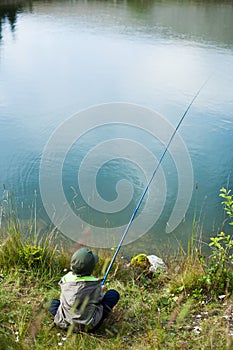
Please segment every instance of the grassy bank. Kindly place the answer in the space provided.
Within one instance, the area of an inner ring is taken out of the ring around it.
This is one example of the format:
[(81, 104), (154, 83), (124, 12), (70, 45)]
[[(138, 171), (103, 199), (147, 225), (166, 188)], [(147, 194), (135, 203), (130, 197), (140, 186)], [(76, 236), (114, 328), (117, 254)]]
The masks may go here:
[[(192, 237), (187, 251), (180, 249), (176, 255), (166, 257), (167, 272), (159, 271), (151, 274), (145, 266), (131, 266), (122, 259), (117, 259), (109, 276), (106, 288), (114, 288), (119, 291), (121, 298), (113, 313), (96, 334), (73, 334), (54, 327), (52, 318), (45, 308), (49, 299), (59, 297), (59, 289), (57, 284), (60, 278), (69, 268), (69, 260), (72, 252), (64, 249), (61, 245), (54, 246), (55, 238), (52, 234), (45, 240), (32, 239), (30, 234), (26, 236), (21, 230), (20, 225), (15, 216), (1, 232), (0, 245), (0, 349), (73, 349), (165, 349), (233, 349), (233, 300), (232, 243), (230, 235), (221, 231), (209, 240), (212, 253), (207, 259), (202, 255), (200, 240), (198, 244), (194, 244), (197, 240)], [(100, 260), (94, 273), (101, 278), (104, 273), (102, 267), (108, 265), (111, 256), (104, 252), (99, 252)]]

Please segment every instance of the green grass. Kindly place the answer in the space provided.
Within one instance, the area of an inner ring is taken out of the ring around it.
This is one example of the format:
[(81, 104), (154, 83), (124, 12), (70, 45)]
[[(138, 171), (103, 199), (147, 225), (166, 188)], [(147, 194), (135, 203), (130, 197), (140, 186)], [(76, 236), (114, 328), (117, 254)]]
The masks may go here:
[[(152, 274), (139, 267), (131, 268), (122, 259), (116, 260), (105, 288), (114, 288), (119, 291), (121, 298), (113, 313), (96, 334), (70, 334), (54, 326), (53, 319), (46, 309), (46, 305), (49, 299), (59, 296), (60, 291), (57, 283), (69, 265), (70, 252), (59, 246), (54, 246), (54, 236), (38, 241), (28, 239), (18, 230), (8, 228), (7, 232), (2, 233), (0, 252), (0, 349), (71, 349), (152, 349), (233, 349), (233, 343), (231, 333), (233, 328), (231, 291), (222, 299), (209, 288), (205, 288), (202, 279), (208, 272), (200, 258), (200, 252), (193, 248), (191, 253), (186, 254), (181, 250), (176, 258), (167, 256), (168, 272)], [(96, 276), (103, 277), (102, 265), (107, 266), (111, 256), (103, 252), (99, 252), (100, 260), (95, 271)]]

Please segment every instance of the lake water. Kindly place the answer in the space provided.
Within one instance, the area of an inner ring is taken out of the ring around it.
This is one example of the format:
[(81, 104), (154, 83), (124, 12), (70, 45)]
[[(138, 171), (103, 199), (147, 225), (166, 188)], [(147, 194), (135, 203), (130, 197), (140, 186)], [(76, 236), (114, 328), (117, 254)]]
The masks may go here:
[[(62, 1), (19, 1), (11, 5), (9, 1), (1, 1), (0, 6), (0, 184), (13, 191), (19, 214), (23, 221), (31, 215), (36, 200), (38, 227), (53, 223), (70, 239), (99, 247), (110, 247), (117, 244), (154, 168), (153, 155), (158, 161), (172, 132), (198, 90), (206, 82), (187, 114), (179, 129), (181, 144), (175, 139), (174, 150), (166, 154), (151, 189), (152, 203), (147, 206), (148, 193), (140, 208), (136, 223), (125, 242), (135, 241), (130, 247), (136, 251), (154, 252), (158, 245), (174, 244), (178, 241), (186, 242), (191, 233), (194, 214), (204, 239), (207, 243), (210, 235), (220, 230), (224, 217), (218, 190), (223, 186), (233, 189), (233, 1), (220, 1), (70, 1)], [(83, 177), (77, 177), (82, 163), (92, 151), (97, 151)], [(176, 223), (173, 228), (169, 220), (177, 198)], [(76, 218), (71, 222), (66, 210), (81, 218), (76, 226)], [(158, 112), (162, 119), (153, 123), (153, 111)], [(56, 186), (62, 184), (65, 196), (59, 196)], [(121, 201), (117, 201), (118, 186), (122, 185)], [(115, 152), (107, 154), (112, 140)], [(57, 173), (62, 165), (62, 177), (58, 178)], [(97, 197), (93, 178), (96, 174)], [(192, 173), (189, 168), (187, 153), (190, 158)], [(93, 203), (102, 199), (101, 207)], [(148, 230), (140, 225), (149, 223)], [(59, 227), (59, 221), (65, 222), (65, 226)], [(166, 137), (158, 136), (166, 131)], [(144, 147), (148, 152), (148, 158), (144, 152)], [(80, 182), (86, 189), (80, 189)], [(135, 124), (132, 116), (135, 112)], [(53, 140), (53, 146), (48, 150)]]

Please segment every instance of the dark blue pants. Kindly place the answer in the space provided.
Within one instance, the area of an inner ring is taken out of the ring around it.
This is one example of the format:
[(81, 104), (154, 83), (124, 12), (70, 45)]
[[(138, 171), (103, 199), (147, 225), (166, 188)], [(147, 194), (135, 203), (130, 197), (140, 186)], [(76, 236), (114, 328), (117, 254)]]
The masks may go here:
[[(99, 328), (103, 322), (108, 316), (110, 313), (112, 309), (117, 303), (119, 300), (120, 296), (118, 292), (112, 289), (113, 290), (108, 290), (105, 294), (103, 299), (101, 303), (103, 306), (103, 313), (102, 317), (100, 321), (91, 331), (92, 332)], [(56, 315), (58, 308), (60, 304), (60, 300), (56, 299), (52, 299), (54, 300), (51, 300), (48, 310), (54, 316)]]
[(57, 312), (58, 308), (60, 304), (60, 300), (56, 299), (52, 299), (49, 303), (48, 310), (53, 316), (55, 316)]
[(106, 292), (102, 301), (103, 309), (103, 313), (102, 317), (100, 321), (94, 328), (90, 330), (90, 332), (94, 332), (96, 330), (102, 325), (103, 321), (107, 318), (110, 313), (112, 309), (117, 303), (119, 300), (120, 296), (118, 292), (112, 289)]

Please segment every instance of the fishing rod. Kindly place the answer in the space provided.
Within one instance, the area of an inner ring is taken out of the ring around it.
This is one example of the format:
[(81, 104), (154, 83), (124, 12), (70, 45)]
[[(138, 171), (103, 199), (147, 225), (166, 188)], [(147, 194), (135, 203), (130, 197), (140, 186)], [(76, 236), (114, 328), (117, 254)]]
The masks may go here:
[(115, 261), (117, 255), (129, 230), (130, 227), (137, 213), (146, 194), (152, 181), (154, 178), (163, 159), (167, 152), (172, 141), (178, 130), (189, 110), (196, 99), (208, 81), (209, 77), (201, 86), (192, 99), (182, 116), (179, 121), (168, 142), (160, 158), (158, 163), (153, 172), (137, 204), (135, 209), (132, 214), (119, 243), (104, 276), (103, 280), (102, 281), (102, 285), (104, 285), (108, 276), (109, 273)]

